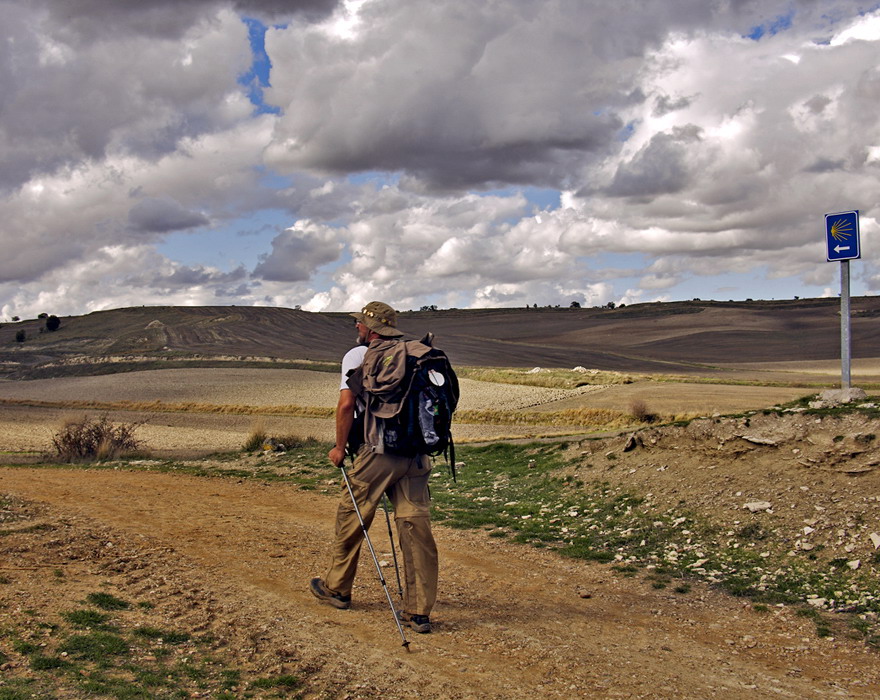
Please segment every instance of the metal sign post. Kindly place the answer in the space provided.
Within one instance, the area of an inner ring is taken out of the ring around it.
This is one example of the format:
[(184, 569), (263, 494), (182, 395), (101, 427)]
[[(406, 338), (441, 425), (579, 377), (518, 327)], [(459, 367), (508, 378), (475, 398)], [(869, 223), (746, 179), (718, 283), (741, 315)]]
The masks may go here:
[(850, 273), (849, 260), (860, 258), (859, 210), (849, 211), (825, 215), (826, 257), (827, 261), (841, 261), (841, 389), (851, 388), (851, 342), (850, 319)]
[(841, 380), (841, 389), (851, 389), (851, 342), (850, 319), (850, 271), (849, 260), (843, 260), (841, 264)]

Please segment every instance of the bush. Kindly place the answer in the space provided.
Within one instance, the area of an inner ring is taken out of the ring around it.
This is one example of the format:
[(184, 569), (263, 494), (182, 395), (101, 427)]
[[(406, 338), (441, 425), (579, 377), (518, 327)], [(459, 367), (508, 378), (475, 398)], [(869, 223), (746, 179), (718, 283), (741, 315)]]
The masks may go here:
[(45, 325), (46, 329), (51, 332), (57, 331), (61, 324), (60, 319), (54, 315), (50, 315), (46, 320)]
[(630, 412), (633, 417), (640, 422), (649, 423), (654, 423), (659, 417), (654, 413), (650, 412), (645, 402), (640, 399), (634, 399), (630, 405)]
[(23, 330), (18, 330), (16, 333), (15, 338), (16, 342), (23, 343), (26, 339), (26, 332)]
[(62, 428), (53, 438), (53, 444), (59, 457), (67, 463), (77, 460), (106, 459), (113, 458), (125, 453), (136, 452), (142, 444), (133, 435), (139, 424), (124, 424), (114, 425), (106, 415), (95, 421), (87, 417), (66, 422)]

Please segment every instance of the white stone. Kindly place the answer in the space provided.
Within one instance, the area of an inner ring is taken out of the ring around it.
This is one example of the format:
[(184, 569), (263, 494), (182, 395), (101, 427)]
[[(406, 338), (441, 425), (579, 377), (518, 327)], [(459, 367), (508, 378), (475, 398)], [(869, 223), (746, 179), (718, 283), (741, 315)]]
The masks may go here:
[(860, 560), (853, 560), (848, 562), (847, 561), (847, 565), (853, 570), (856, 570), (860, 568)]
[(823, 391), (819, 399), (829, 405), (835, 405), (843, 403), (849, 403), (853, 401), (866, 399), (867, 395), (864, 390), (857, 388), (850, 388), (846, 389), (835, 389)]
[(770, 446), (774, 446), (778, 443), (771, 439), (758, 436), (746, 435), (741, 435), (742, 439), (748, 442), (755, 444)]
[(873, 544), (875, 549), (876, 549), (880, 548), (880, 536), (876, 533), (872, 532), (870, 535), (870, 538)]
[(748, 509), (749, 511), (754, 513), (759, 512), (766, 511), (772, 508), (772, 504), (766, 501), (757, 501), (753, 502), (750, 502), (743, 505), (743, 509)]

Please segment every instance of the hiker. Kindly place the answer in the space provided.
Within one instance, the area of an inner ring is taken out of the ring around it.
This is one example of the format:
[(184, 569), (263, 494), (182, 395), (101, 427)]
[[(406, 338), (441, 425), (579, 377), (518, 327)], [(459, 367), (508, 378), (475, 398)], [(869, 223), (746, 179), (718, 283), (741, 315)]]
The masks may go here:
[[(350, 438), (358, 445), (349, 474), (353, 494), (366, 529), (370, 526), (384, 492), (393, 505), (404, 570), (403, 609), (397, 614), (401, 623), (420, 633), (431, 632), (430, 614), (436, 599), (438, 571), (437, 548), (431, 531), (429, 484), (431, 464), (426, 454), (407, 456), (384, 451), (380, 439), (378, 446), (373, 439), (364, 441), (362, 418), (370, 425), (369, 416), (363, 416), (365, 408), (347, 382), (350, 375), (360, 367), (370, 344), (399, 340), (404, 334), (397, 329), (397, 312), (385, 303), (374, 301), (364, 306), (361, 312), (351, 314), (356, 320), (358, 345), (347, 352), (342, 361), (342, 378), (336, 413), (336, 443), (327, 456), (336, 467), (343, 467)], [(348, 609), (351, 604), (351, 593), (364, 534), (350, 495), (344, 490), (337, 511), (331, 564), (324, 578), (312, 578), (309, 588), (317, 598), (339, 609)], [(358, 428), (352, 433), (357, 418)]]

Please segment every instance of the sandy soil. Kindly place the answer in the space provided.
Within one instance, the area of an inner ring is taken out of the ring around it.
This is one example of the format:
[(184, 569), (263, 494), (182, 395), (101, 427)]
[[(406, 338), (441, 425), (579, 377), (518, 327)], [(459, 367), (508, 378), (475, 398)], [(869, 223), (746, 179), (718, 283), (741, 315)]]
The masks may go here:
[[(49, 616), (96, 587), (127, 599), (149, 598), (170, 621), (209, 631), (220, 641), (217, 653), (233, 653), (243, 665), (264, 672), (307, 672), (309, 698), (560, 698), (583, 697), (624, 698), (874, 698), (880, 694), (880, 665), (877, 654), (858, 642), (817, 638), (811, 624), (785, 607), (761, 615), (742, 602), (697, 585), (687, 597), (649, 588), (644, 581), (615, 577), (606, 566), (570, 561), (549, 553), (488, 539), (484, 534), (437, 529), (442, 565), (435, 633), (410, 637), (410, 652), (404, 650), (378, 582), (364, 561), (351, 611), (339, 611), (318, 603), (306, 589), (307, 579), (325, 568), (335, 499), (283, 485), (123, 471), (30, 470), (0, 468), (0, 492), (43, 503), (31, 519), (18, 522), (24, 533), (0, 541), (16, 557), (1, 564), (9, 585), (0, 586), (0, 621), (29, 607)], [(64, 567), (63, 582), (46, 587), (47, 567)], [(381, 553), (389, 551), (379, 531), (374, 535)], [(35, 520), (50, 529), (26, 532)], [(5, 672), (22, 673), (23, 669), (12, 664)]]

